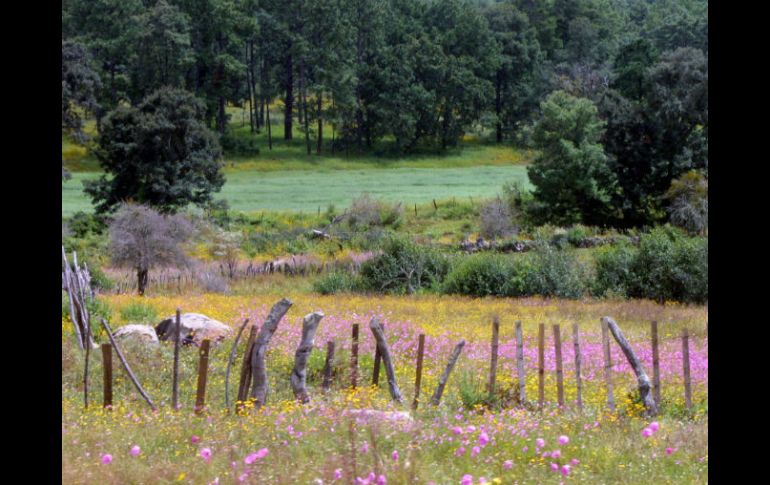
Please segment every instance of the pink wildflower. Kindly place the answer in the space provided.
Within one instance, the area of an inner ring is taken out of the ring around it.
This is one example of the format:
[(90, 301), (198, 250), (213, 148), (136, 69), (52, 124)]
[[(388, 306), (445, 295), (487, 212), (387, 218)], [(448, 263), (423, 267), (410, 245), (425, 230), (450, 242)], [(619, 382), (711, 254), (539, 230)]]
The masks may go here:
[(553, 471), (558, 471), (559, 469), (559, 467), (557, 463), (552, 463), (551, 462), (550, 467)]
[(461, 456), (465, 453), (466, 449), (462, 446), (458, 448), (455, 453), (455, 456)]
[(577, 459), (574, 459), (574, 458), (570, 461), (570, 465), (575, 466), (579, 464), (581, 462)]
[(458, 426), (454, 426), (451, 430), (453, 434), (458, 435), (463, 433), (463, 431), (462, 427)]
[(667, 447), (665, 451), (667, 455), (671, 455), (675, 450), (675, 449), (671, 447)]
[(463, 476), (461, 481), (461, 485), (473, 485), (473, 479), (472, 475), (468, 474), (467, 474)]
[(556, 450), (552, 452), (551, 455), (552, 458), (557, 459), (561, 457), (561, 453), (560, 450)]
[(191, 443), (196, 444), (200, 442), (200, 437), (196, 435), (193, 435), (191, 438)]
[(503, 468), (506, 470), (508, 470), (512, 468), (513, 466), (513, 461), (511, 460), (506, 460), (503, 464)]
[(377, 479), (376, 484), (379, 485), (386, 485), (387, 481), (385, 476), (384, 475), (380, 475)]
[(135, 457), (140, 455), (141, 451), (141, 448), (137, 445), (135, 445), (131, 448), (130, 453), (131, 455)]
[(109, 464), (112, 462), (113, 458), (111, 454), (104, 454), (103, 456), (102, 454), (101, 460), (102, 464)]
[(571, 468), (570, 465), (563, 465), (560, 470), (562, 475), (566, 477), (569, 473)]
[(660, 424), (656, 421), (653, 422), (649, 424), (651, 425), (647, 426), (654, 432), (657, 432), (659, 428)]
[(392, 453), (391, 457), (393, 461), (397, 461), (399, 459), (399, 455), (397, 450), (394, 450)]
[(342, 476), (342, 469), (336, 469), (334, 472), (334, 480), (339, 480)]
[(203, 448), (200, 452), (200, 456), (207, 462), (209, 461), (212, 455), (212, 451), (208, 448)]
[(478, 446), (474, 446), (471, 451), (471, 457), (473, 457), (477, 456), (480, 452), (481, 451), (479, 447)]
[(559, 437), (558, 441), (560, 445), (564, 445), (568, 443), (569, 442), (569, 438), (565, 435), (563, 435)]
[(256, 457), (257, 459), (261, 459), (268, 455), (269, 451), (267, 448), (265, 448), (258, 450), (256, 453)]
[(642, 431), (642, 436), (646, 437), (650, 437), (654, 433), (652, 429), (648, 428), (644, 428), (643, 433)]
[(489, 441), (489, 439), (488, 434), (484, 431), (483, 430), (479, 437), (479, 443), (481, 446), (485, 446)]
[(536, 441), (536, 445), (538, 448), (542, 448), (545, 444), (545, 442), (543, 439), (539, 438)]

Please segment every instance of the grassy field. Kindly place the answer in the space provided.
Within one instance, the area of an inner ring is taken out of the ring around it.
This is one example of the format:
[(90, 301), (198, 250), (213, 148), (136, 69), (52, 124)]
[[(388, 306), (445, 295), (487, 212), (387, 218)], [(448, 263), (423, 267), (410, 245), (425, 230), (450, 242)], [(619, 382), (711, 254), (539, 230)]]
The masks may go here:
[[(101, 354), (92, 351), (90, 408), (82, 410), (82, 354), (76, 349), (69, 321), (62, 319), (62, 478), (65, 483), (190, 483), (194, 484), (255, 483), (272, 484), (389, 483), (456, 484), (469, 474), (473, 483), (614, 484), (694, 484), (708, 481), (708, 343), (705, 307), (659, 305), (646, 301), (572, 301), (539, 299), (478, 299), (439, 297), (401, 297), (317, 296), (288, 291), (286, 295), (295, 303), (277, 329), (266, 355), (270, 385), (267, 406), (243, 417), (224, 411), (224, 375), (232, 338), (212, 348), (206, 397), (207, 409), (201, 416), (192, 413), (198, 360), (196, 349), (183, 348), (180, 365), (182, 410), (169, 409), (172, 344), (148, 347), (127, 341), (123, 348), (130, 365), (160, 410), (152, 414), (115, 361), (115, 409), (107, 413), (101, 407)], [(599, 316), (613, 315), (650, 372), (649, 320), (660, 321), (662, 400), (661, 414), (653, 420), (643, 418), (633, 397), (636, 381), (618, 346), (612, 345), (613, 375), (617, 412), (606, 411)], [(168, 297), (105, 296), (113, 312), (113, 329), (129, 322), (120, 315), (128, 305), (149, 305), (161, 319), (180, 307), (185, 312), (202, 312), (235, 327), (247, 316), (260, 327), (270, 306), (279, 298), (274, 295), (229, 296), (208, 295)], [(546, 322), (545, 400), (548, 404), (543, 414), (520, 408), (512, 397), (517, 387), (513, 322), (523, 321), (527, 394), (530, 401), (537, 400), (537, 323)], [(316, 309), (324, 312), (309, 361), (308, 380), (312, 401), (304, 407), (294, 402), (288, 381), (301, 328), (301, 316)], [(384, 371), (378, 387), (370, 387), (374, 344), (367, 322), (375, 314), (385, 321), (399, 385), (406, 401), (403, 406), (390, 402)], [(417, 334), (427, 335), (420, 408), (407, 421), (355, 418), (349, 413), (357, 409), (409, 411), (413, 395)], [(495, 402), (490, 410), (478, 405), (486, 400), (485, 379), (489, 364), (490, 319), (493, 314), (501, 315), (500, 354)], [(427, 404), (453, 345), (461, 338), (468, 341), (446, 388), (442, 405), (435, 408)], [(683, 408), (680, 331), (686, 325), (690, 330), (694, 410)], [(555, 365), (550, 324), (562, 325), (566, 409), (556, 407)], [(570, 323), (580, 324), (584, 412), (575, 411), (576, 393)], [(350, 329), (353, 323), (361, 325), (358, 390), (349, 389)], [(324, 399), (319, 392), (327, 340), (336, 341), (333, 391)], [(229, 383), (234, 394), (243, 345)], [(648, 425), (657, 428), (651, 437), (641, 436)], [(371, 472), (385, 481), (366, 481)], [(107, 338), (97, 332), (99, 343)]]

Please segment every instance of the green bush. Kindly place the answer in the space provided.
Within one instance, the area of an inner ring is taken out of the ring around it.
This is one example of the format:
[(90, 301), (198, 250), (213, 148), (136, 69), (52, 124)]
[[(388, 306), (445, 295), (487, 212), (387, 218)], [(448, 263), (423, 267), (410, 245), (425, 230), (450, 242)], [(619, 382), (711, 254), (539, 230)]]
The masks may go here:
[(567, 232), (566, 236), (569, 243), (574, 246), (577, 247), (590, 235), (587, 227), (581, 225), (577, 225), (570, 228)]
[(655, 229), (641, 237), (638, 254), (633, 266), (634, 280), (628, 296), (654, 299), (660, 302), (668, 300), (702, 303), (708, 301), (708, 239), (701, 237), (689, 238), (673, 228), (667, 226)]
[(137, 323), (156, 323), (157, 319), (157, 312), (153, 307), (140, 303), (130, 303), (121, 310), (120, 315), (124, 322)]
[(360, 278), (356, 275), (343, 271), (336, 271), (325, 274), (314, 283), (313, 287), (316, 292), (326, 295), (340, 293), (349, 293), (359, 291), (363, 289), (363, 284)]
[(599, 297), (608, 297), (613, 296), (628, 298), (629, 289), (633, 286), (634, 274), (633, 266), (638, 253), (637, 249), (629, 244), (623, 243), (618, 245), (601, 247), (596, 251), (595, 260), (596, 277), (593, 283), (592, 293)]
[(554, 249), (551, 245), (542, 243), (535, 252), (528, 255), (530, 259), (530, 266), (525, 278), (524, 291), (525, 295), (537, 295), (567, 298), (581, 298), (585, 290), (586, 271), (577, 258), (573, 250)]
[(392, 238), (383, 245), (383, 253), (378, 256), (367, 261), (362, 265), (361, 276), (367, 288), (376, 291), (398, 293), (413, 293), (424, 288), (437, 287), (443, 280), (449, 270), (449, 259), (434, 249), (420, 246), (405, 238)]
[(529, 270), (526, 259), (522, 257), (512, 257), (504, 255), (491, 253), (481, 253), (462, 258), (459, 263), (454, 266), (445, 279), (442, 289), (447, 294), (460, 294), (478, 297), (489, 296), (518, 296), (522, 294), (525, 278)]

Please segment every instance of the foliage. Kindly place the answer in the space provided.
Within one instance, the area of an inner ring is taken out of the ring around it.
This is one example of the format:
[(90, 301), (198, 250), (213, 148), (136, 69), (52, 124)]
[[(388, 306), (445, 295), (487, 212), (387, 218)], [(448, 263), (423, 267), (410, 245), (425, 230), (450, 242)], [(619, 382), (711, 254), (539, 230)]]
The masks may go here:
[(447, 258), (436, 250), (420, 246), (406, 238), (393, 237), (383, 245), (382, 254), (365, 262), (361, 269), (361, 276), (367, 288), (381, 292), (407, 293), (411, 294), (421, 289), (437, 285), (442, 281), (449, 269), (449, 262)]
[(97, 156), (103, 168), (111, 177), (104, 175), (98, 180), (85, 183), (85, 191), (93, 200), (99, 213), (113, 211), (122, 201), (130, 200), (151, 205), (165, 211), (173, 211), (192, 203), (203, 206), (210, 202), (212, 192), (220, 190), (225, 181), (220, 169), (221, 148), (214, 136), (201, 121), (204, 111), (204, 105), (190, 93), (176, 89), (163, 88), (146, 97), (138, 107), (120, 107), (109, 114), (104, 121), (98, 141), (99, 145)]
[(120, 309), (120, 317), (124, 322), (133, 323), (155, 324), (158, 320), (158, 316), (154, 307), (140, 302), (133, 302)]
[(592, 290), (593, 294), (600, 297), (627, 297), (634, 280), (634, 263), (638, 255), (638, 249), (628, 244), (620, 244), (611, 246), (606, 246), (598, 249), (594, 259), (596, 272)]
[(704, 233), (708, 227), (708, 179), (695, 171), (690, 171), (678, 178), (673, 180), (669, 189), (664, 196), (669, 202), (668, 210), (670, 215), (670, 220), (672, 224), (685, 230), (692, 235)]
[(450, 294), (463, 294), (477, 297), (490, 296), (519, 296), (524, 294), (524, 285), (528, 273), (531, 269), (526, 258), (522, 257), (512, 257), (504, 255), (491, 253), (481, 253), (465, 257), (454, 266), (447, 276), (442, 287), (442, 292)]
[(498, 198), (484, 205), (480, 211), (480, 221), (481, 235), (490, 239), (513, 236), (517, 233), (517, 229), (514, 225), (513, 218), (509, 205)]
[(396, 228), (402, 223), (403, 209), (400, 203), (392, 204), (372, 198), (369, 193), (364, 193), (353, 199), (350, 207), (347, 212), (347, 222), (349, 227), (354, 230), (364, 230), (375, 227), (391, 227)]
[(524, 281), (524, 294), (531, 295), (553, 296), (564, 298), (579, 298), (583, 296), (588, 278), (586, 274), (586, 270), (576, 257), (574, 250), (564, 249), (555, 249), (549, 244), (542, 244), (531, 256), (531, 264)]
[(359, 291), (364, 287), (360, 277), (354, 274), (344, 271), (333, 271), (324, 275), (313, 284), (313, 290), (323, 295), (342, 293), (350, 293)]

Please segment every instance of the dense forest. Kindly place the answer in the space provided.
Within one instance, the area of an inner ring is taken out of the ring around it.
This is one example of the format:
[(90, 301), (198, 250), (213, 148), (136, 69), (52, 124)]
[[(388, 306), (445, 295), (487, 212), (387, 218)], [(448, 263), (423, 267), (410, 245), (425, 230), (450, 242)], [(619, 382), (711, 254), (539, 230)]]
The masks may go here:
[(515, 0), (501, 1), (415, 0), (64, 0), (62, 12), (62, 127), (74, 139), (85, 139), (84, 118), (93, 117), (100, 133), (112, 110), (129, 106), (152, 111), (151, 96), (163, 87), (192, 92), (201, 121), (226, 149), (231, 137), (226, 105), (248, 108), (251, 131), (271, 130), (271, 114), (283, 124), (282, 137), (303, 139), (307, 154), (320, 155), (337, 150), (364, 152), (379, 144), (398, 154), (427, 149), (441, 151), (461, 143), (465, 133), (486, 133), (492, 142), (534, 146), (541, 154), (528, 172), (536, 189), (529, 213), (542, 220), (561, 224), (582, 223), (631, 227), (666, 220), (666, 195), (677, 187), (692, 192), (708, 177), (708, 1), (697, 0)]

